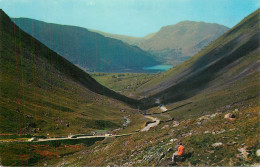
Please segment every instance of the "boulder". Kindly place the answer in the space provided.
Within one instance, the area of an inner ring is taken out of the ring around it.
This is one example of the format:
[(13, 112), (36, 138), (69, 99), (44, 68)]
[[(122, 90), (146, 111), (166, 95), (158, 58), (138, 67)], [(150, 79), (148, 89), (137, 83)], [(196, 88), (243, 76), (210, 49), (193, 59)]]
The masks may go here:
[(210, 118), (213, 118), (217, 116), (219, 114), (217, 113), (210, 115)]
[(234, 112), (238, 112), (238, 109), (235, 109), (233, 112), (236, 113)]
[(231, 142), (226, 144), (229, 146), (232, 146), (238, 143), (236, 142)]
[(198, 121), (207, 120), (209, 119), (210, 115), (206, 115), (202, 116), (199, 118), (198, 117)]
[(205, 131), (204, 134), (206, 134), (210, 133), (210, 131)]
[(260, 157), (260, 150), (259, 148), (256, 152), (256, 156), (259, 157)]
[(238, 151), (239, 151), (242, 158), (242, 159), (247, 160), (249, 153), (247, 151), (247, 147), (246, 146), (242, 148), (239, 148)]
[(165, 157), (165, 153), (163, 152), (162, 152), (159, 157), (159, 160), (163, 159)]
[(232, 120), (231, 121), (235, 120), (235, 115), (230, 113), (227, 114), (223, 117), (226, 119)]
[(223, 146), (223, 143), (222, 142), (218, 142), (211, 145), (214, 147), (218, 147)]
[(181, 124), (177, 121), (173, 121), (173, 127), (176, 127), (180, 125)]
[(161, 128), (162, 129), (169, 129), (169, 125), (166, 125)]

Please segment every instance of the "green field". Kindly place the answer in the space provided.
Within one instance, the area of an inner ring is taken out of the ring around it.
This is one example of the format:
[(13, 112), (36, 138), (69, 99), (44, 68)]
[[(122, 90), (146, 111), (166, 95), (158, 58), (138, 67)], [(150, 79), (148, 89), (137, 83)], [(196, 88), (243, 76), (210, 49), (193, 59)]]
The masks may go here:
[(90, 75), (100, 83), (110, 89), (127, 96), (133, 98), (140, 99), (141, 97), (139, 96), (135, 96), (135, 91), (142, 85), (146, 83), (159, 74), (132, 73), (90, 73)]

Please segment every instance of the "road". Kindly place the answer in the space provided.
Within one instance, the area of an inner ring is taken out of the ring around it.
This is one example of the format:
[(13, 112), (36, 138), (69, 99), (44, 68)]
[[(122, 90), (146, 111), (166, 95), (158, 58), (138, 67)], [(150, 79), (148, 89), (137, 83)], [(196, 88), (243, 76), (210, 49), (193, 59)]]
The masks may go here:
[[(130, 133), (128, 134), (115, 135), (107, 136), (82, 136), (75, 138), (70, 138), (66, 137), (62, 138), (55, 138), (43, 139), (39, 139), (36, 141), (33, 142), (37, 142), (50, 141), (67, 140), (83, 139), (94, 138), (100, 138), (115, 137), (119, 137), (132, 135), (134, 133)], [(144, 128), (140, 130), (142, 132), (149, 131), (150, 128), (155, 127), (160, 123), (160, 120), (157, 118), (156, 118), (149, 116), (143, 116), (145, 117), (152, 120), (153, 123), (151, 123), (147, 124)], [(135, 133), (137, 133), (136, 131)]]
[(106, 136), (100, 136), (102, 135), (98, 136), (82, 136), (74, 138), (70, 138), (66, 137), (62, 138), (55, 138), (43, 139), (39, 139), (36, 141), (35, 142), (51, 141), (66, 140), (71, 140), (82, 139), (95, 138), (99, 138), (114, 137), (118, 137), (132, 135), (132, 133), (127, 134), (116, 135)]
[[(124, 134), (118, 135), (109, 135), (101, 136), (103, 135), (95, 136), (81, 136), (74, 138), (69, 137), (57, 138), (40, 139), (39, 139), (36, 141), (31, 141), (34, 142), (40, 142), (51, 141), (68, 140), (86, 139), (95, 138), (102, 138), (117, 137), (128, 136), (139, 132), (135, 132), (133, 133)], [(152, 120), (153, 123), (151, 123), (147, 124), (144, 128), (140, 130), (142, 132), (149, 131), (150, 128), (157, 126), (160, 122), (161, 121), (157, 118), (156, 118), (149, 116), (143, 116), (145, 117)], [(129, 119), (128, 121), (130, 121)]]
[(141, 131), (142, 132), (149, 131), (150, 128), (157, 126), (160, 122), (161, 121), (157, 118), (156, 118), (149, 116), (145, 116), (146, 118), (151, 119), (153, 123), (150, 123), (144, 127)]

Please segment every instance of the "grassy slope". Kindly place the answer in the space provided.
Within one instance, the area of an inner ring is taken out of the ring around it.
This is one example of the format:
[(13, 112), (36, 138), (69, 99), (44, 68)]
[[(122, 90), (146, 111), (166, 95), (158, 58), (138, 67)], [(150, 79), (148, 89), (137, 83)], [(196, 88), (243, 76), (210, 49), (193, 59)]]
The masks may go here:
[[(47, 162), (48, 165), (57, 165), (62, 163), (68, 166), (74, 165), (79, 166), (85, 165), (92, 166), (120, 165), (127, 166), (161, 166), (172, 165), (171, 157), (175, 150), (175, 147), (178, 141), (182, 141), (185, 147), (185, 151), (186, 155), (191, 154), (182, 162), (178, 162), (178, 165), (183, 166), (219, 166), (234, 166), (259, 164), (258, 158), (256, 156), (256, 150), (259, 149), (259, 116), (259, 106), (255, 106), (256, 99), (249, 101), (240, 106), (234, 106), (223, 113), (219, 113), (215, 116), (207, 116), (196, 119), (191, 119), (180, 121), (180, 125), (174, 128), (172, 122), (162, 124), (148, 132), (135, 134), (129, 137), (122, 137), (108, 143), (99, 142), (92, 146), (81, 150), (80, 152), (65, 157), (63, 161), (56, 159)], [(236, 115), (236, 121), (231, 121), (224, 119), (224, 115), (229, 112), (230, 112)], [(238, 149), (246, 147), (249, 154), (247, 158), (242, 158)], [(211, 145), (217, 142), (221, 142), (225, 145), (215, 148)], [(165, 157), (161, 159), (160, 158), (163, 152)], [(170, 148), (174, 149), (171, 151), (166, 151)], [(250, 105), (250, 107), (245, 107), (245, 105)], [(174, 138), (173, 142), (169, 141)], [(234, 110), (238, 108), (238, 112)]]
[(174, 61), (181, 61), (185, 60), (189, 57), (192, 56), (202, 49), (221, 35), (229, 29), (224, 26), (216, 24), (200, 22), (188, 21), (184, 21), (174, 25), (166, 26), (161, 28), (153, 37), (143, 42), (139, 45), (142, 49), (146, 50), (156, 55), (160, 59), (162, 59), (167, 62), (174, 63)]
[(258, 69), (257, 67), (258, 61), (254, 61), (259, 58), (259, 33), (257, 30), (259, 26), (259, 11), (256, 11), (243, 20), (243, 21), (219, 38), (203, 50), (182, 64), (164, 73), (147, 83), (141, 86), (137, 91), (139, 94), (146, 95), (153, 95), (153, 97), (160, 98), (166, 103), (173, 102), (186, 99), (195, 95), (204, 89), (218, 85), (225, 84), (225, 80), (233, 81), (243, 77), (252, 73), (256, 73)]
[(113, 90), (119, 93), (130, 97), (139, 99), (141, 97), (135, 96), (131, 93), (134, 92), (136, 89), (150, 80), (154, 77), (156, 77), (157, 74), (151, 74), (133, 73), (90, 73), (90, 75), (100, 83), (105, 86), (112, 90)]
[(158, 62), (148, 53), (142, 50), (136, 46), (132, 46), (123, 42), (119, 40), (113, 39), (94, 32), (88, 31), (87, 29), (78, 27), (46, 23), (44, 22), (31, 19), (23, 18), (12, 19), (19, 27), (40, 41), (51, 49), (58, 53), (74, 64), (76, 64), (89, 71), (111, 72), (134, 71), (142, 70), (142, 67), (156, 65)]
[[(180, 122), (180, 126), (174, 127), (172, 122), (162, 124), (148, 132), (139, 133), (129, 136), (119, 138), (108, 141), (99, 142), (92, 146), (88, 147), (78, 148), (79, 152), (71, 155), (66, 155), (62, 154), (62, 158), (54, 157), (49, 161), (40, 161), (38, 165), (55, 165), (80, 166), (85, 165), (94, 166), (105, 166), (109, 164), (142, 166), (162, 165), (160, 166), (170, 165), (170, 158), (173, 151), (167, 152), (168, 148), (174, 148), (177, 142), (181, 140), (186, 148), (186, 153), (191, 153), (191, 156), (178, 164), (182, 166), (195, 165), (205, 166), (208, 165), (214, 166), (219, 165), (232, 166), (237, 165), (250, 165), (260, 163), (256, 156), (256, 150), (259, 149), (259, 92), (259, 78), (258, 65), (251, 62), (258, 62), (259, 56), (259, 50), (254, 50), (234, 62), (230, 65), (226, 66), (224, 70), (233, 72), (221, 73), (217, 79), (210, 82), (215, 83), (223, 83), (223, 85), (213, 84), (209, 83), (211, 87), (188, 99), (174, 103), (168, 104), (167, 108), (172, 111), (164, 114), (175, 118), (175, 120)], [(238, 149), (246, 146), (249, 154), (247, 159), (241, 158)], [(236, 121), (231, 121), (223, 118), (225, 114), (231, 112), (236, 115)], [(255, 12), (240, 24), (243, 29), (238, 29), (237, 32), (247, 30), (251, 25), (248, 27), (243, 24), (256, 14)], [(167, 72), (162, 75), (175, 75), (189, 65), (185, 64), (176, 68), (180, 70), (175, 73)], [(218, 148), (211, 147), (214, 142), (222, 142), (224, 145)], [(153, 108), (147, 112), (157, 112), (158, 108)], [(176, 109), (175, 108), (192, 101), (192, 103)], [(59, 154), (56, 146), (52, 152)], [(165, 153), (165, 158), (159, 159), (162, 153)], [(207, 115), (215, 113), (219, 114), (211, 117)], [(177, 139), (171, 143), (170, 139)], [(188, 62), (195, 61), (196, 57)], [(170, 127), (163, 128), (166, 124)], [(205, 117), (197, 118), (204, 115)], [(221, 43), (225, 41), (217, 41)], [(207, 52), (207, 49), (202, 52)], [(209, 48), (214, 46), (212, 44)]]
[[(1, 67), (1, 80), (0, 84), (1, 92), (0, 101), (1, 105), (0, 121), (1, 119), (0, 133), (31, 133), (57, 135), (65, 135), (71, 133), (87, 133), (94, 129), (113, 129), (122, 126), (124, 113), (119, 110), (125, 108), (128, 114), (133, 114), (133, 110), (124, 104), (114, 99), (118, 99), (129, 103), (136, 104), (136, 101), (129, 99), (110, 90), (102, 86), (87, 74), (24, 32), (16, 26), (2, 10), (0, 12), (1, 26), (0, 24), (1, 32)], [(41, 127), (41, 131), (36, 129)], [(70, 125), (67, 128), (68, 121)]]
[[(222, 83), (222, 86), (209, 83), (211, 87), (188, 99), (166, 105), (170, 112), (159, 115), (154, 115), (154, 117), (160, 117), (167, 116), (174, 117), (181, 125), (174, 127), (173, 122), (163, 123), (149, 132), (137, 133), (131, 136), (123, 137), (114, 140), (107, 143), (99, 142), (92, 146), (77, 153), (65, 157), (63, 162), (59, 159), (52, 160), (47, 162), (48, 165), (59, 165), (62, 163), (68, 166), (74, 165), (76, 166), (87, 165), (104, 166), (108, 165), (139, 166), (158, 166), (173, 165), (170, 161), (171, 156), (178, 141), (182, 141), (186, 149), (186, 154), (190, 154), (183, 162), (179, 162), (178, 165), (183, 166), (195, 165), (204, 166), (224, 166), (259, 165), (259, 157), (256, 157), (256, 152), (259, 148), (259, 133), (260, 129), (259, 122), (259, 84), (259, 65), (251, 62), (255, 62), (259, 63), (259, 49), (253, 49), (229, 65), (223, 67), (227, 72), (220, 75), (211, 83)], [(228, 43), (234, 36), (237, 37), (246, 32), (255, 33), (254, 25), (256, 16), (258, 17), (258, 11), (248, 17), (233, 29), (219, 39), (225, 39), (228, 41), (218, 40), (203, 51), (204, 53), (216, 47), (216, 43)], [(228, 113), (233, 113), (237, 119), (233, 121), (223, 118)], [(245, 148), (249, 154), (244, 158), (237, 149)], [(211, 145), (217, 142), (222, 142), (223, 146), (215, 148)], [(204, 54), (200, 54), (187, 62), (191, 62), (199, 59)], [(158, 112), (158, 108), (153, 108), (147, 111), (151, 113)], [(186, 63), (176, 68), (180, 70), (184, 68), (188, 68)], [(170, 148), (174, 149), (171, 151), (166, 151)], [(164, 153), (165, 157), (160, 156)], [(173, 142), (169, 141), (174, 138)], [(226, 37), (230, 37), (229, 41)], [(180, 108), (183, 104), (187, 104)]]

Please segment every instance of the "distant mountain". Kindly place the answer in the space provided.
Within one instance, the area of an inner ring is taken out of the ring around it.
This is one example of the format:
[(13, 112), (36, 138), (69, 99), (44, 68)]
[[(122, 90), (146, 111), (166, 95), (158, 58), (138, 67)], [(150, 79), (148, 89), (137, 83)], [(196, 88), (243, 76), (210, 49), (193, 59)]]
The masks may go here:
[(120, 40), (131, 45), (135, 45), (137, 46), (139, 45), (146, 40), (150, 39), (154, 34), (155, 36), (155, 33), (152, 33), (147, 35), (143, 37), (135, 37), (123, 35), (113, 34), (108, 33), (97, 30), (90, 29), (88, 30), (94, 32), (104, 35), (106, 37), (108, 37)]
[(122, 101), (129, 104), (137, 104), (138, 102), (116, 93), (108, 89), (97, 82), (89, 75), (71, 63), (67, 60), (51, 50), (34, 38), (23, 31), (11, 21), (11, 19), (0, 9), (0, 42), (1, 46), (0, 63), (0, 100), (0, 118), (1, 122), (0, 129), (1, 133), (17, 133), (28, 134), (28, 133), (65, 135), (71, 133), (88, 133), (95, 129), (108, 129), (120, 127), (124, 123), (123, 114), (119, 109), (128, 108)]
[(22, 29), (40, 41), (48, 47), (73, 63), (88, 71), (111, 72), (133, 72), (142, 71), (142, 68), (146, 66), (153, 66), (159, 63), (148, 53), (142, 50), (136, 46), (132, 46), (126, 43), (119, 40), (113, 39), (88, 30), (84, 28), (79, 27), (62, 25), (47, 23), (31, 19), (23, 18), (14, 18), (13, 21)]
[(224, 33), (229, 29), (223, 25), (201, 22), (188, 21), (184, 21), (177, 24), (163, 27), (155, 34), (150, 38), (137, 45), (144, 50), (148, 51), (157, 57), (157, 59), (165, 63), (176, 64), (182, 62), (195, 54), (205, 47)]
[[(240, 99), (242, 98), (246, 99), (250, 97), (255, 97), (259, 95), (259, 84), (260, 64), (259, 60), (260, 58), (260, 47), (259, 40), (260, 42), (259, 23), (260, 19), (259, 9), (257, 11), (248, 16), (237, 25), (228, 31), (197, 54), (188, 60), (174, 68), (157, 76), (152, 80), (138, 88), (139, 95), (151, 96), (143, 101), (146, 103), (151, 102), (155, 99), (161, 99), (162, 103), (171, 103), (187, 99), (203, 92), (203, 93), (210, 90), (218, 91), (222, 93), (231, 90), (235, 92), (246, 92), (244, 93), (240, 93)], [(232, 97), (239, 101), (237, 96), (228, 94), (222, 97)], [(158, 41), (158, 48), (163, 48)], [(190, 24), (185, 22), (183, 25)], [(182, 31), (186, 32), (188, 31), (184, 30)]]

